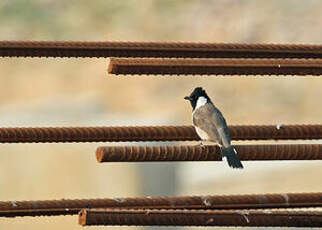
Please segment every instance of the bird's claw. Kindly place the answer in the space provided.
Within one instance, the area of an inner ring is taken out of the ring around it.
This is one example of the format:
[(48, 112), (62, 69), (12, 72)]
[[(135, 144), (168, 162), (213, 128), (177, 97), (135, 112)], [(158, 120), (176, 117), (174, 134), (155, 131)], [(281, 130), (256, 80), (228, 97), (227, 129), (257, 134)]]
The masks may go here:
[(199, 143), (199, 145), (201, 148), (205, 148), (205, 146), (202, 141)]

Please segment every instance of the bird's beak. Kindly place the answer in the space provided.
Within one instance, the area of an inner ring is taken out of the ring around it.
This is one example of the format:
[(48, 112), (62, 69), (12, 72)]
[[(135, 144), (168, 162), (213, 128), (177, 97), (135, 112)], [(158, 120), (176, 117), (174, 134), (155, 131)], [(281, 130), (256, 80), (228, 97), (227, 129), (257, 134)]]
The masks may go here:
[(187, 96), (183, 98), (186, 100), (192, 101), (191, 100), (193, 99), (191, 97)]

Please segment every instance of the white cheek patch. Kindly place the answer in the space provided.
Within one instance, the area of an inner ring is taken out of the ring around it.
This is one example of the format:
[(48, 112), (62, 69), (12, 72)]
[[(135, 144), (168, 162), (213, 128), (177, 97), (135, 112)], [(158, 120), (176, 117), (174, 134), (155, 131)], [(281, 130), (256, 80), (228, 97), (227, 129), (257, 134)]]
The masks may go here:
[(235, 148), (233, 148), (235, 154), (237, 155), (237, 152)]
[(198, 98), (196, 105), (195, 110), (204, 105), (207, 103), (207, 98), (206, 98), (202, 96)]

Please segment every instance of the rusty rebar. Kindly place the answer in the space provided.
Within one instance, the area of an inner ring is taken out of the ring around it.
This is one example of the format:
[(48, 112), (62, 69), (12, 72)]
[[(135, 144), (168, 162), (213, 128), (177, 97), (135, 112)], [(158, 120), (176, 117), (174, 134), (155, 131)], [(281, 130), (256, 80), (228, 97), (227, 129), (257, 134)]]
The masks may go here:
[[(97, 161), (101, 163), (106, 162), (141, 162), (164, 161), (222, 161), (220, 146), (208, 145), (204, 146), (196, 145), (182, 145), (180, 146), (117, 146), (97, 147), (96, 154)], [(278, 144), (276, 145), (236, 145), (234, 146), (238, 153), (240, 160), (245, 161), (281, 160), (322, 160), (322, 144)]]
[(48, 216), (55, 215), (76, 215), (81, 209), (106, 208), (127, 208), (162, 209), (164, 208), (169, 209), (252, 209), (275, 208), (309, 208), (322, 207), (322, 193), (283, 193), (279, 194), (263, 194), (241, 195), (222, 195), (167, 197), (152, 197), (130, 198), (118, 198), (71, 200), (67, 199), (59, 200), (27, 201), (14, 201), (0, 202), (0, 217), (35, 216), (39, 216), (44, 215)]
[(311, 211), (303, 210), (299, 211), (289, 210), (171, 210), (167, 209), (161, 210), (152, 209), (144, 210), (112, 209), (98, 210), (100, 209), (88, 210), (82, 210), (79, 214), (79, 224), (83, 226), (98, 225), (126, 225), (149, 226), (269, 226), (292, 227), (322, 227), (322, 211)]
[[(20, 143), (43, 142), (109, 142), (132, 141), (196, 141), (200, 139), (192, 126), (123, 126), (118, 127), (59, 127), (15, 128), (0, 128), (0, 143)], [(322, 125), (272, 125), (268, 126), (250, 125), (240, 125), (238, 126), (230, 126), (230, 132), (233, 140), (255, 140), (306, 139), (322, 139)]]
[(115, 74), (126, 74), (151, 75), (149, 74), (158, 75), (322, 75), (322, 59), (236, 59), (190, 59), (184, 58), (180, 59), (148, 58), (111, 58), (108, 68), (108, 73)]
[(0, 56), (5, 57), (172, 57), (195, 58), (322, 58), (322, 45), (283, 44), (257, 44), (211, 43), (185, 43), (177, 42), (173, 43), (155, 42), (108, 42), (54, 41), (0, 41)]

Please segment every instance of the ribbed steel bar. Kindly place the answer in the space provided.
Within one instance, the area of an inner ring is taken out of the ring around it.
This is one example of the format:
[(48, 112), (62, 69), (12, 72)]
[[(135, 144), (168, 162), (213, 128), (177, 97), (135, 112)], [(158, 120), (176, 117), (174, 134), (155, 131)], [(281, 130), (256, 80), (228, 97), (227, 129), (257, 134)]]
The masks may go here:
[[(19, 143), (42, 142), (108, 142), (131, 141), (187, 141), (200, 140), (193, 127), (189, 126), (122, 126), (120, 127), (54, 127), (22, 128), (0, 128), (0, 143)], [(235, 140), (268, 140), (291, 139), (322, 139), (322, 125), (272, 125), (268, 126), (250, 125), (240, 125), (238, 126), (230, 126), (231, 137)]]
[(82, 210), (79, 214), (79, 224), (83, 226), (98, 225), (125, 225), (148, 226), (259, 226), (301, 227), (322, 227), (322, 211), (312, 211), (276, 210), (171, 210), (167, 209), (161, 210), (150, 209), (146, 210), (107, 209), (103, 210), (93, 209), (95, 210), (86, 209), (88, 210)]
[(131, 198), (118, 198), (71, 200), (66, 199), (60, 200), (28, 201), (14, 201), (0, 202), (0, 217), (34, 216), (47, 215), (45, 216), (58, 215), (73, 215), (78, 213), (81, 209), (90, 208), (135, 208), (156, 209), (160, 209), (164, 208), (169, 209), (252, 209), (275, 208), (309, 208), (322, 207), (322, 193), (282, 193), (280, 194), (269, 194), (235, 195), (194, 196), (172, 197), (153, 197)]
[(211, 43), (189, 43), (177, 42), (173, 43), (161, 42), (99, 42), (63, 41), (0, 41), (0, 56), (5, 57), (172, 57), (195, 58), (322, 58), (322, 45), (282, 44), (257, 44)]
[[(101, 147), (97, 148), (96, 153), (97, 161), (101, 163), (106, 162), (140, 162), (163, 161), (220, 161), (222, 160), (220, 147), (212, 145), (200, 146), (183, 145), (181, 146), (115, 146)], [(238, 153), (240, 160), (247, 161), (278, 160), (322, 160), (322, 144), (279, 144), (277, 145), (236, 145), (234, 146)]]
[(180, 59), (148, 58), (111, 58), (108, 68), (108, 73), (115, 74), (136, 74), (141, 75), (145, 74), (150, 75), (150, 74), (157, 75), (322, 75), (322, 59), (236, 59), (227, 59), (223, 58), (219, 59), (190, 59), (184, 58)]

